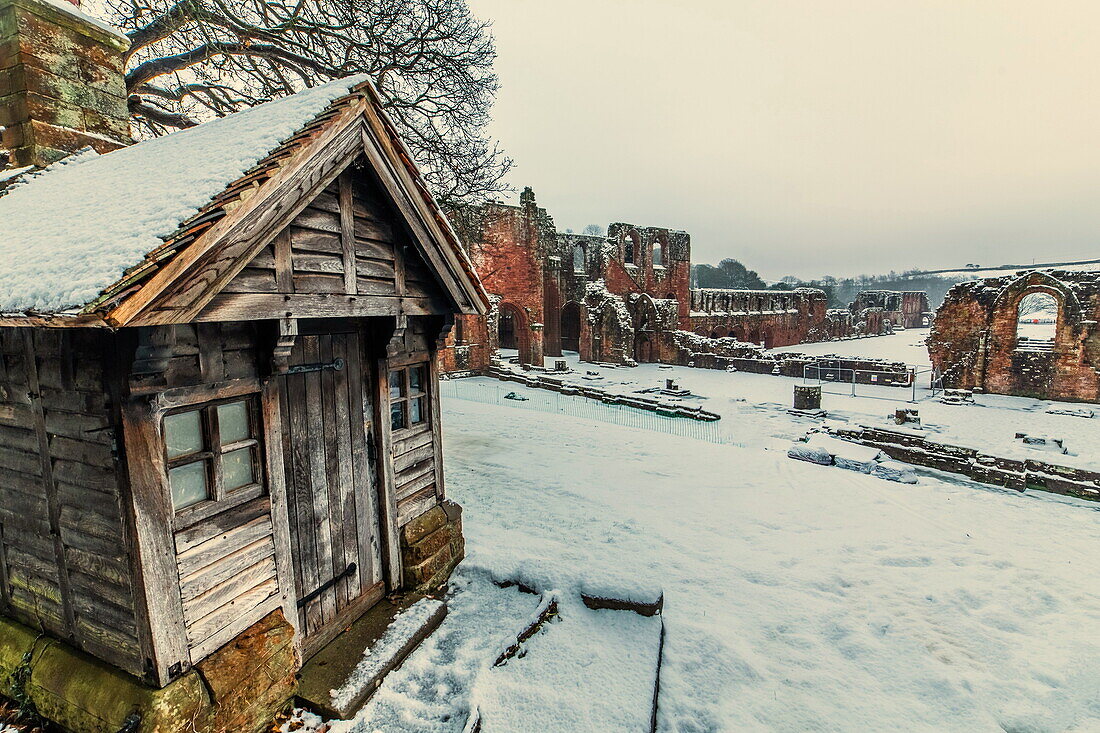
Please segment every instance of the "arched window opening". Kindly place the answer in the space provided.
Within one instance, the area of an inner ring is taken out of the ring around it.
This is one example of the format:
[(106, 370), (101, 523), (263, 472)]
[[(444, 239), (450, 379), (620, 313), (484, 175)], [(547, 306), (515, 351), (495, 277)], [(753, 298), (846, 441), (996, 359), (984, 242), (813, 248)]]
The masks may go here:
[(1017, 310), (1017, 349), (1033, 351), (1053, 351), (1059, 312), (1058, 300), (1052, 295), (1045, 292), (1032, 292), (1021, 298)]
[(581, 319), (580, 307), (578, 303), (570, 301), (564, 305), (561, 312), (561, 347), (563, 351), (580, 352)]
[(653, 243), (652, 250), (652, 264), (656, 267), (663, 267), (665, 264), (665, 244), (662, 239), (658, 239)]
[(586, 270), (585, 263), (585, 252), (582, 246), (577, 245), (573, 247), (573, 268), (575, 272), (583, 272)]
[(623, 254), (624, 263), (629, 264), (637, 264), (636, 259), (638, 252), (638, 241), (637, 234), (633, 232), (628, 232), (624, 234), (623, 247), (624, 256)]
[(517, 336), (517, 328), (515, 315), (511, 308), (502, 308), (499, 313), (498, 326), (498, 344), (500, 349), (518, 349)]

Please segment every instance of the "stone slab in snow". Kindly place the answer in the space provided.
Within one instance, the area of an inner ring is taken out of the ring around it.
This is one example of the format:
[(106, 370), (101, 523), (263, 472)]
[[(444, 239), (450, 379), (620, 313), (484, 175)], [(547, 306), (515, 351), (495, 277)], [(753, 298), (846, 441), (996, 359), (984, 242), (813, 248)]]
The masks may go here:
[(916, 474), (912, 467), (905, 463), (899, 461), (889, 460), (885, 460), (877, 463), (871, 470), (871, 474), (876, 477), (907, 484), (915, 484), (918, 482)]
[(809, 436), (808, 445), (824, 449), (834, 457), (833, 463), (839, 467), (870, 474), (877, 460), (883, 455), (879, 449), (868, 447), (816, 433)]
[(479, 676), (472, 695), (481, 731), (488, 733), (524, 731), (647, 731), (652, 727), (654, 693), (657, 682), (662, 630), (662, 616), (647, 617), (630, 612), (588, 609), (575, 597), (564, 598), (558, 616), (525, 642), (523, 651)]
[(796, 442), (790, 446), (787, 452), (788, 457), (798, 460), (804, 461), (821, 465), (832, 465), (833, 457), (825, 448), (800, 442)]

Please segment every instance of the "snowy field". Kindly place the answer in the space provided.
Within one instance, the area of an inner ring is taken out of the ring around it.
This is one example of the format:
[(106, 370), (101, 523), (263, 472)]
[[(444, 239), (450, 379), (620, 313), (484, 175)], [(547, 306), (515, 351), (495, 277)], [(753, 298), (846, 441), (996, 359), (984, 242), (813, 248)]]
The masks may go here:
[[(1058, 462), (1084, 467), (1095, 466), (1100, 452), (1100, 407), (996, 395), (976, 395), (974, 405), (944, 405), (929, 391), (929, 362), (924, 342), (929, 329), (911, 329), (887, 336), (779, 348), (775, 351), (798, 351), (809, 354), (872, 357), (904, 362), (919, 369), (916, 393), (907, 388), (859, 384), (855, 388), (856, 396), (851, 396), (851, 384), (825, 383), (822, 405), (832, 422), (895, 428), (893, 417), (896, 407), (917, 407), (923, 423), (922, 434), (932, 440), (981, 449), (1011, 458), (1036, 457), (1035, 449), (1024, 446), (1014, 438), (1016, 433), (1063, 438), (1071, 455), (1059, 456)], [(627, 394), (643, 388), (664, 386), (665, 380), (672, 377), (680, 387), (691, 390), (693, 395), (682, 400), (685, 405), (699, 405), (724, 417), (720, 424), (734, 443), (768, 448), (776, 439), (795, 440), (820, 421), (791, 418), (786, 409), (792, 406), (793, 385), (804, 380), (767, 375), (645, 364), (632, 368), (599, 367), (566, 355), (574, 371), (563, 379)], [(1097, 415), (1090, 419), (1046, 412), (1052, 409), (1082, 409), (1094, 409)], [(482, 391), (511, 391), (515, 385), (480, 380)], [(553, 399), (544, 395), (532, 399)], [(1040, 458), (1053, 458), (1048, 452)]]
[[(653, 620), (620, 611), (591, 611), (576, 601), (582, 589), (646, 596), (663, 589), (665, 636), (657, 728), (662, 731), (1100, 731), (1100, 584), (1094, 559), (1100, 540), (1100, 505), (1038, 493), (1020, 494), (926, 471), (915, 485), (903, 485), (840, 469), (789, 460), (768, 433), (803, 433), (807, 426), (779, 409), (733, 401), (728, 394), (742, 393), (754, 399), (788, 400), (791, 379), (654, 367), (653, 377), (669, 375), (714, 396), (720, 378), (734, 385), (709, 402), (725, 403), (724, 421), (746, 433), (743, 448), (552, 413), (530, 403), (547, 393), (508, 384), (530, 402), (473, 402), (500, 383), (485, 379), (463, 380), (444, 402), (448, 494), (463, 505), (468, 557), (456, 572), (450, 614), (440, 629), (387, 681), (356, 721), (335, 724), (333, 731), (463, 731), (477, 709), (484, 732), (648, 730), (656, 638)], [(560, 599), (559, 615), (526, 643), (524, 653), (500, 667), (492, 666), (502, 647), (535, 613), (539, 598), (492, 582), (516, 581)], [(1022, 420), (1042, 414), (1025, 407), (955, 408), (972, 412), (1018, 412)], [(880, 413), (893, 407), (875, 397), (843, 397)], [(1092, 420), (1066, 417), (1083, 431)], [(644, 366), (628, 373), (647, 379)]]

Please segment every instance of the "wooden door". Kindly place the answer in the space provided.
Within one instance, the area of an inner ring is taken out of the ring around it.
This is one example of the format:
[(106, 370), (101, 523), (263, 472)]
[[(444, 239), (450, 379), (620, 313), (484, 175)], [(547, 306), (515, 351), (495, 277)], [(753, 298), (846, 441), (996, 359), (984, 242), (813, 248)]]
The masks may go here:
[(384, 595), (375, 465), (370, 453), (372, 411), (369, 401), (371, 372), (362, 356), (358, 332), (299, 335), (289, 361), (290, 371), (281, 378), (284, 444), (292, 556), (294, 561), (299, 618), (304, 650), (307, 655), (325, 644)]

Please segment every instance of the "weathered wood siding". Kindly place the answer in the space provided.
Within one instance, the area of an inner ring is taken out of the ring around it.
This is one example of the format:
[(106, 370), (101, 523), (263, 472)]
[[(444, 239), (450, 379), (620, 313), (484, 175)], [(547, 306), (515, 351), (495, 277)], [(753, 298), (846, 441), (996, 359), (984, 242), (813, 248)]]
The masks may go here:
[[(223, 289), (226, 294), (345, 294), (365, 296), (401, 297), (438, 305), (439, 312), (445, 312), (443, 290), (403, 229), (393, 224), (400, 219), (380, 187), (361, 172), (352, 171), (332, 183), (298, 215), (292, 224), (258, 255)], [(379, 300), (376, 315), (384, 315), (387, 301)], [(395, 299), (392, 314), (398, 315)], [(353, 269), (344, 265), (353, 262)]]
[(175, 540), (185, 623), (192, 663), (196, 663), (228, 641), (245, 618), (255, 621), (270, 611), (268, 602), (277, 597), (279, 590), (270, 497), (265, 495), (175, 532)]
[[(275, 556), (275, 542), (270, 491), (245, 503), (232, 505), (195, 523), (172, 527), (187, 644), (192, 663), (196, 663), (280, 604), (281, 590)], [(201, 387), (218, 392), (212, 385), (256, 379), (260, 376), (261, 324), (249, 322), (187, 324), (157, 328), (172, 330), (170, 352), (164, 370), (165, 389)], [(258, 400), (259, 391), (250, 395)]]
[(376, 471), (369, 449), (374, 431), (370, 399), (373, 376), (362, 357), (360, 334), (354, 323), (346, 331), (334, 324), (314, 323), (315, 332), (300, 335), (290, 359), (291, 366), (343, 363), (342, 367), (294, 373), (280, 377), (284, 449), (291, 538), (299, 599), (312, 598), (300, 608), (300, 628), (308, 640), (327, 637), (330, 629), (343, 626), (384, 594)]
[(104, 373), (104, 355), (114, 339), (103, 331), (52, 330), (28, 328), (4, 328), (0, 330), (0, 601), (9, 615), (32, 626), (38, 627), (134, 674), (143, 673), (143, 659), (136, 620), (130, 556), (126, 539), (115, 460), (116, 429)]
[[(427, 322), (422, 319), (410, 319), (401, 341), (388, 360), (388, 367), (393, 368), (412, 365), (423, 365), (426, 377), (428, 418), (424, 424), (391, 432), (390, 446), (393, 463), (393, 479), (397, 505), (397, 524), (402, 526), (436, 504), (443, 496), (440, 416), (439, 411), (438, 376), (432, 343), (434, 335), (429, 332)], [(384, 414), (388, 416), (390, 406), (386, 405)]]

